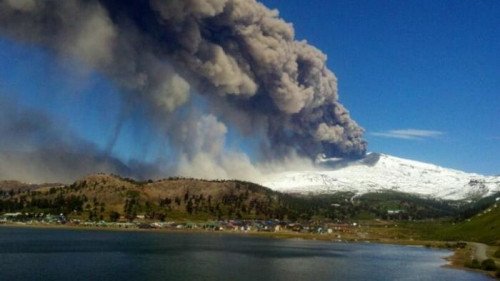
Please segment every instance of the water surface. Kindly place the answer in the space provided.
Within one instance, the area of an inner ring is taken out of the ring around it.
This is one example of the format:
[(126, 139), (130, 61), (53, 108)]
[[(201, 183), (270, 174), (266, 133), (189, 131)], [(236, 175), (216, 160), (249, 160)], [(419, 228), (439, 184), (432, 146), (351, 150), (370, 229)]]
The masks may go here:
[(201, 280), (417, 280), (468, 280), (492, 280), (485, 276), (475, 273), (443, 267), (445, 262), (443, 258), (450, 255), (450, 251), (403, 246), (372, 244), (350, 244), (297, 240), (276, 239), (222, 234), (186, 233), (122, 232), (91, 231), (0, 227), (0, 280)]

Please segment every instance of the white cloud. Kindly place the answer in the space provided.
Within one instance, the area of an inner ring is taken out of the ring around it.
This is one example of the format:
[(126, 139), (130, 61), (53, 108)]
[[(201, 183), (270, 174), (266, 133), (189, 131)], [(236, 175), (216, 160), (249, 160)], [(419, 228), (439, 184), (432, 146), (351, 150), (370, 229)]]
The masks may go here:
[(445, 132), (431, 130), (409, 129), (401, 129), (397, 130), (392, 130), (380, 132), (375, 132), (371, 133), (371, 135), (379, 137), (393, 138), (411, 140), (418, 140), (432, 138), (437, 138), (445, 134), (443, 133)]

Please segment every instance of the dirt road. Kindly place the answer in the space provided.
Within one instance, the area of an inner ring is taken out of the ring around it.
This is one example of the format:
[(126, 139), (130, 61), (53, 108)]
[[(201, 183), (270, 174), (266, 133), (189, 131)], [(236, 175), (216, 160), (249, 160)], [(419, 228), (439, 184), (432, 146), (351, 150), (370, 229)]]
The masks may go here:
[(488, 248), (489, 247), (485, 244), (474, 242), (470, 242), (470, 243), (472, 246), (473, 251), (472, 252), (473, 258), (477, 259), (480, 262), (488, 258), (486, 252)]

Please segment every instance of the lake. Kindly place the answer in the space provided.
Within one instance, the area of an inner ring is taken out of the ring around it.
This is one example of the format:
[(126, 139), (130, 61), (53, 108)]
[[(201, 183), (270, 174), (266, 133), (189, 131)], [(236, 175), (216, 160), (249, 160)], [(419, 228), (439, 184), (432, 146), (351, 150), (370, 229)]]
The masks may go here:
[(451, 280), (492, 280), (485, 276), (475, 273), (443, 267), (446, 262), (443, 258), (450, 255), (450, 251), (415, 247), (361, 243), (354, 244), (269, 238), (212, 233), (183, 233), (127, 232), (0, 227), (0, 280), (201, 280), (438, 280), (442, 281)]

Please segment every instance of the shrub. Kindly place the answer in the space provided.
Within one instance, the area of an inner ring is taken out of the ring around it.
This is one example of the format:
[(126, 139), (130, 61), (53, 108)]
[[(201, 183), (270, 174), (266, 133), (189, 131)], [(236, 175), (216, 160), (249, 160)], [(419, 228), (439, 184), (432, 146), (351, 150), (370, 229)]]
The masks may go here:
[(120, 213), (113, 211), (109, 214), (109, 218), (111, 222), (115, 222), (119, 220), (120, 216)]
[(494, 257), (499, 258), (500, 258), (500, 249), (499, 249), (494, 253)]
[(466, 262), (465, 266), (470, 268), (477, 269), (481, 268), (481, 264), (480, 263), (477, 259), (474, 259), (468, 262)]
[(494, 260), (492, 259), (485, 259), (481, 264), (481, 269), (489, 271), (493, 271), (496, 270), (496, 265)]

